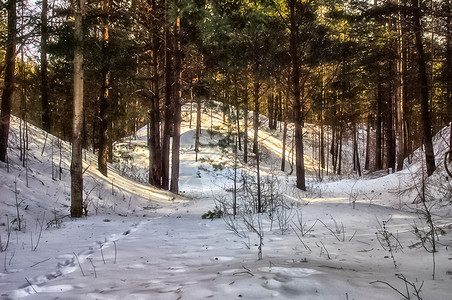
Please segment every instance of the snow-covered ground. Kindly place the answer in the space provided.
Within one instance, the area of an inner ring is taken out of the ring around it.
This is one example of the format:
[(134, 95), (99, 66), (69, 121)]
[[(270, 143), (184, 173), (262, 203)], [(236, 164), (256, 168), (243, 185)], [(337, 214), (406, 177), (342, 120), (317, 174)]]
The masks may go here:
[[(281, 132), (261, 131), (261, 147), (264, 154), (261, 169), (263, 178), (272, 176), (277, 182), (278, 209), (271, 215), (267, 213), (259, 215), (247, 213), (234, 219), (201, 219), (202, 214), (231, 200), (233, 153), (215, 146), (227, 130), (219, 115), (209, 116), (210, 110), (204, 112), (200, 158), (195, 162), (194, 141), (195, 113), (192, 128), (188, 128), (188, 113), (184, 118), (181, 151), (180, 196), (152, 188), (145, 184), (147, 155), (145, 137), (146, 129), (139, 130), (136, 139), (127, 139), (116, 144), (117, 153), (129, 162), (116, 163), (105, 179), (96, 169), (95, 156), (87, 151), (85, 163), (85, 196), (88, 202), (88, 216), (77, 220), (68, 217), (70, 201), (69, 145), (63, 142), (60, 150), (57, 139), (30, 125), (28, 173), (19, 159), (19, 120), (13, 119), (10, 140), (9, 165), (0, 164), (0, 238), (0, 298), (6, 299), (300, 299), (452, 299), (452, 230), (450, 196), (452, 190), (441, 167), (436, 175), (428, 180), (426, 195), (436, 199), (426, 204), (432, 213), (437, 235), (436, 252), (432, 256), (430, 239), (425, 239), (424, 248), (420, 236), (425, 238), (428, 227), (421, 202), (414, 203), (417, 190), (421, 191), (421, 153), (415, 153), (411, 166), (403, 171), (385, 176), (368, 176), (359, 180), (355, 175), (342, 180), (325, 177), (321, 183), (316, 178), (318, 164), (313, 156), (308, 156), (308, 192), (301, 192), (294, 188), (295, 176), (279, 172)], [(436, 137), (436, 151), (443, 152), (445, 131)], [(210, 120), (214, 121), (215, 135), (209, 135)], [(252, 174), (253, 161), (251, 157), (250, 168), (238, 170)], [(262, 257), (258, 260), (260, 240)], [(243, 196), (238, 203), (245, 204)]]

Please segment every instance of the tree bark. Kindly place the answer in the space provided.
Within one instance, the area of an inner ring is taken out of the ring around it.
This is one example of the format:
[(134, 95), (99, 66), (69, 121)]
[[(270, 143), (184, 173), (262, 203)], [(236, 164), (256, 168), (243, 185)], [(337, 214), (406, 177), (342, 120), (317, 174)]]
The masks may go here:
[(283, 137), (282, 154), (281, 167), (281, 171), (285, 171), (286, 156), (287, 140), (287, 131), (288, 127), (287, 120), (287, 111), (288, 107), (287, 102), (287, 97), (285, 97), (284, 113), (283, 118), (284, 125), (283, 130)]
[(421, 23), (421, 12), (420, 12), (422, 5), (421, 0), (413, 0), (413, 6), (414, 27), (415, 35), (415, 45), (417, 52), (418, 67), (419, 69), (418, 73), (420, 86), (421, 108), (422, 123), (423, 141), (425, 149), (425, 155), (427, 171), (427, 176), (432, 175), (436, 168), (431, 129), (431, 121), (429, 111), (429, 93), (428, 80), (426, 68), (426, 61), (423, 42), (422, 40), (423, 30)]
[(325, 169), (325, 139), (324, 126), (323, 107), (320, 113), (320, 142), (319, 157), (321, 169)]
[(337, 168), (337, 174), (340, 175), (342, 170), (342, 154), (343, 136), (343, 128), (342, 123), (340, 127), (339, 138), (339, 147), (337, 151), (337, 156), (336, 160), (338, 165)]
[(109, 20), (110, 0), (102, 0), (102, 10), (103, 14), (102, 21), (102, 48), (101, 53), (102, 57), (101, 76), (101, 88), (99, 100), (99, 124), (98, 159), (98, 169), (104, 176), (108, 175), (107, 161), (108, 153), (108, 147), (109, 133), (108, 129), (110, 122), (109, 108), (110, 98), (110, 73), (109, 60), (107, 56), (107, 49), (109, 41)]
[(381, 88), (380, 84), (377, 84), (376, 97), (376, 134), (375, 138), (376, 140), (375, 161), (375, 170), (381, 170), (383, 166), (382, 165), (382, 103)]
[(274, 118), (275, 104), (274, 97), (273, 93), (267, 97), (268, 107), (268, 125), (270, 130), (274, 129)]
[(181, 105), (180, 101), (181, 95), (181, 62), (180, 35), (180, 17), (178, 16), (174, 26), (174, 34), (173, 38), (174, 44), (173, 48), (174, 50), (174, 88), (173, 92), (174, 96), (173, 100), (174, 122), (174, 127), (172, 147), (172, 154), (171, 177), (170, 191), (174, 193), (179, 193), (179, 182), (180, 160), (180, 143), (181, 121)]
[(366, 134), (366, 142), (365, 165), (364, 169), (369, 171), (370, 167), (370, 150), (371, 124), (371, 114), (369, 114), (367, 119)]
[(283, 113), (283, 107), (282, 92), (280, 88), (279, 93), (279, 97), (278, 114), (278, 121), (282, 121), (280, 123), (280, 133), (282, 129)]
[(48, 72), (47, 48), (48, 38), (48, 26), (47, 22), (48, 6), (48, 0), (42, 0), (41, 25), (41, 51), (40, 55), (41, 67), (41, 95), (42, 117), (42, 126), (45, 131), (50, 132), (51, 126), (49, 95)]
[(248, 107), (248, 84), (249, 83), (245, 82), (244, 97), (244, 144), (244, 148), (243, 153), (244, 157), (244, 163), (246, 164), (248, 161), (248, 112), (249, 114)]
[(259, 102), (259, 95), (260, 85), (259, 81), (256, 77), (254, 80), (254, 102), (253, 123), (253, 128), (254, 132), (253, 141), (253, 153), (257, 154), (258, 148), (258, 141), (259, 121), (259, 107), (260, 109)]
[(7, 156), (8, 141), (10, 125), (11, 105), (14, 92), (14, 77), (15, 67), (17, 30), (16, 28), (17, 24), (16, 7), (16, 0), (10, 0), (7, 2), (8, 20), (7, 46), (5, 60), (6, 65), (5, 68), (4, 87), (2, 95), (1, 111), (0, 116), (0, 161), (6, 162)]
[(286, 155), (287, 134), (287, 122), (288, 121), (284, 120), (283, 131), (283, 137), (282, 152), (281, 169), (281, 171), (285, 171)]
[[(159, 104), (160, 100), (159, 83), (159, 60), (160, 38), (158, 35), (159, 29), (159, 25), (154, 17), (152, 26), (153, 30), (152, 37), (152, 75), (151, 86), (153, 94), (151, 98), (150, 108), (149, 137), (149, 174), (149, 183), (153, 186), (160, 188), (162, 187), (162, 151), (160, 137), (160, 109)], [(155, 11), (157, 10), (156, 1), (154, 0), (151, 3), (151, 8)]]
[(238, 91), (238, 85), (236, 76), (238, 75), (234, 74), (234, 101), (236, 108), (236, 114), (237, 138), (238, 150), (242, 151), (241, 139), (240, 120), (240, 105)]
[[(446, 67), (445, 65), (446, 85), (447, 117), (446, 119), (449, 124), (451, 133), (449, 139), (449, 150), (452, 150), (452, 12), (451, 5), (449, 0), (444, 0), (444, 8), (446, 16)], [(449, 163), (452, 162), (452, 155), (449, 155)]]
[[(384, 134), (386, 149), (386, 167), (394, 172), (395, 168), (396, 149), (395, 144), (394, 138), (393, 119), (393, 108), (392, 104), (393, 102), (391, 97), (388, 92), (385, 102), (384, 125)], [(392, 88), (388, 90), (392, 92)]]
[(171, 35), (170, 28), (166, 24), (165, 35), (165, 100), (164, 109), (165, 109), (162, 148), (162, 189), (169, 189), (169, 164), (170, 144), (171, 128), (173, 119), (171, 103), (173, 78), (172, 50)]
[(198, 95), (197, 98), (197, 115), (196, 124), (195, 143), (195, 155), (196, 155), (195, 159), (197, 162), (198, 158), (198, 154), (200, 146), (200, 142), (199, 142), (201, 131), (201, 111), (202, 113), (201, 106), (201, 99)]
[(401, 171), (403, 167), (405, 156), (404, 115), (404, 90), (406, 87), (405, 85), (403, 72), (405, 68), (404, 67), (405, 62), (403, 58), (404, 48), (404, 43), (402, 24), (402, 15), (399, 11), (398, 17), (396, 21), (396, 29), (397, 33), (396, 46), (397, 57), (396, 74), (396, 96), (397, 118), (397, 171)]
[(303, 122), (300, 86), (300, 63), (298, 51), (299, 41), (299, 25), (297, 21), (296, 10), (296, 5), (297, 1), (293, 0), (289, 0), (290, 18), (290, 51), (292, 63), (292, 87), (294, 99), (294, 113), (295, 133), (296, 155), (296, 187), (302, 190), (306, 190), (305, 177), (303, 139), (303, 134), (302, 130)]
[(358, 176), (362, 176), (361, 170), (361, 166), (359, 157), (358, 144), (357, 136), (358, 134), (356, 128), (356, 124), (353, 124), (353, 136), (354, 142), (353, 140), (354, 148), (353, 150), (354, 154), (354, 164), (355, 170), (358, 174)]
[(261, 181), (260, 174), (260, 155), (258, 147), (258, 145), (257, 144), (256, 158), (256, 162), (257, 180), (257, 203), (258, 201), (257, 213), (261, 213), (263, 212), (262, 201)]
[(82, 164), (82, 150), (83, 108), (84, 77), (83, 66), (83, 30), (84, 0), (76, 0), (75, 5), (75, 38), (74, 61), (74, 103), (73, 105), (74, 109), (72, 135), (72, 156), (70, 174), (71, 172), (71, 217), (76, 218), (82, 217), (83, 205), (83, 187)]
[(319, 116), (320, 128), (320, 141), (319, 154), (320, 166), (322, 170), (322, 173), (319, 168), (319, 178), (323, 178), (320, 175), (323, 174), (323, 170), (325, 169), (325, 146), (324, 125), (324, 110), (326, 106), (325, 93), (325, 82), (324, 69), (322, 65), (322, 73), (321, 71), (322, 77), (322, 81), (321, 102), (321, 107)]

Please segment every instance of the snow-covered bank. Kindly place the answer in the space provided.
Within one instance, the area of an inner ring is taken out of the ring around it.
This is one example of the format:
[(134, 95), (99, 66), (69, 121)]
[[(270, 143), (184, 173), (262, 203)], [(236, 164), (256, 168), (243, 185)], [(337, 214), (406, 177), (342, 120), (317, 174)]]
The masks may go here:
[[(421, 206), (412, 203), (415, 195), (413, 191), (403, 193), (419, 175), (415, 165), (401, 172), (382, 177), (318, 182), (310, 178), (308, 192), (302, 193), (293, 188), (294, 177), (275, 171), (277, 153), (270, 155), (262, 162), (263, 174), (276, 174), (288, 209), (277, 218), (265, 214), (244, 216), (257, 227), (262, 226), (262, 260), (258, 260), (259, 235), (248, 229), (240, 217), (236, 221), (237, 235), (220, 219), (209, 220), (201, 219), (201, 215), (214, 208), (219, 195), (227, 193), (231, 171), (230, 157), (215, 145), (220, 136), (211, 138), (207, 130), (210, 117), (206, 116), (201, 141), (200, 159), (195, 161), (193, 130), (184, 122), (181, 155), (180, 197), (128, 179), (111, 167), (109, 178), (104, 178), (96, 170), (94, 157), (87, 152), (85, 184), (85, 194), (89, 200), (88, 216), (78, 220), (67, 218), (69, 202), (69, 146), (62, 143), (62, 180), (52, 180), (52, 137), (48, 136), (43, 156), (45, 134), (31, 126), (29, 160), (28, 188), (25, 171), (18, 158), (18, 123), (13, 119), (12, 148), (8, 173), (4, 164), (0, 165), (0, 232), (2, 246), (7, 242), (8, 228), (12, 228), (7, 250), (0, 253), (0, 298), (6, 299), (314, 299), (404, 299), (407, 286), (411, 299), (417, 299), (416, 290), (423, 299), (449, 299), (452, 292), (452, 249), (449, 201), (436, 202), (433, 210), (439, 241), (435, 255), (435, 281), (432, 277), (433, 268), (432, 255), (424, 249), (415, 231), (428, 227), (424, 217), (415, 210)], [(124, 150), (129, 144), (137, 174), (147, 160), (144, 138), (145, 131), (139, 131), (137, 139), (116, 144)], [(263, 132), (270, 152), (278, 136)], [(59, 166), (59, 151), (55, 145), (53, 163)], [(21, 231), (16, 230), (17, 209), (23, 226)], [(445, 182), (441, 169), (435, 180)], [(215, 118), (217, 126), (221, 128), (221, 118)]]

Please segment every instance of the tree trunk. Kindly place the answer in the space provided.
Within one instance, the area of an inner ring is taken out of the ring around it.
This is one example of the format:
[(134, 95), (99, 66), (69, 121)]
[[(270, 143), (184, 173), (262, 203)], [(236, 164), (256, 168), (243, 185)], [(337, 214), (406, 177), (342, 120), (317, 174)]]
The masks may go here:
[(227, 142), (228, 147), (230, 145), (232, 130), (231, 126), (232, 120), (231, 111), (230, 92), (229, 76), (226, 76), (225, 78), (226, 80), (224, 90), (225, 94), (226, 106), (226, 121), (228, 129)]
[[(111, 134), (108, 134), (108, 141), (107, 143), (108, 147), (108, 151), (107, 162), (111, 164), (112, 162), (113, 164), (113, 155), (114, 157), (113, 148), (113, 134), (115, 129), (114, 124), (114, 122), (110, 122), (108, 128), (108, 132)], [(113, 104), (116, 105), (120, 105), (118, 104)]]
[(420, 86), (421, 108), (423, 140), (425, 151), (425, 155), (427, 171), (427, 176), (432, 175), (436, 168), (434, 152), (432, 140), (431, 121), (429, 111), (429, 93), (428, 80), (426, 68), (426, 61), (423, 42), (422, 40), (423, 30), (421, 23), (420, 11), (422, 6), (421, 0), (413, 0), (414, 8), (413, 12), (415, 36), (415, 45), (417, 52), (418, 67), (419, 69), (418, 73)]
[(376, 137), (375, 135), (376, 140), (375, 161), (375, 170), (381, 170), (382, 168), (382, 111), (381, 113), (382, 107), (382, 103), (381, 88), (380, 84), (377, 85), (376, 96)]
[(281, 171), (285, 171), (286, 153), (287, 135), (287, 122), (285, 119), (284, 121), (283, 135), (282, 154), (281, 167)]
[(193, 89), (191, 86), (190, 91), (190, 110), (189, 125), (189, 129), (193, 128), (192, 127), (193, 111)]
[(244, 148), (243, 152), (244, 150), (243, 156), (244, 154), (244, 163), (246, 164), (248, 161), (248, 111), (248, 86), (247, 82), (245, 82), (244, 99)]
[(287, 131), (288, 127), (287, 120), (287, 108), (288, 110), (287, 101), (287, 96), (285, 99), (284, 111), (284, 115), (282, 116), (282, 114), (280, 115), (284, 118), (283, 121), (284, 122), (283, 135), (282, 155), (281, 166), (281, 171), (285, 171), (286, 154), (287, 140)]
[[(158, 35), (159, 30), (159, 26), (156, 20), (153, 20), (152, 29), (153, 27), (152, 44), (152, 80), (151, 85), (153, 94), (151, 100), (150, 107), (149, 138), (149, 179), (149, 183), (153, 186), (160, 188), (162, 187), (162, 151), (160, 137), (160, 109), (159, 104), (160, 100), (159, 83), (159, 60), (160, 38)], [(156, 10), (156, 0), (152, 1), (152, 9)]]
[[(395, 169), (395, 159), (396, 155), (394, 138), (393, 121), (393, 116), (392, 97), (388, 94), (386, 98), (384, 118), (384, 134), (386, 149), (386, 164), (387, 168), (392, 170), (393, 173)], [(392, 92), (392, 89), (388, 90)]]
[(109, 18), (110, 0), (102, 0), (102, 10), (103, 14), (102, 21), (102, 54), (101, 80), (102, 78), (101, 89), (99, 100), (99, 134), (98, 157), (98, 169), (104, 176), (108, 175), (107, 161), (108, 153), (108, 146), (109, 134), (108, 129), (110, 122), (109, 108), (110, 98), (110, 70), (107, 49), (109, 41)]
[(257, 203), (258, 201), (257, 213), (262, 213), (263, 211), (262, 202), (262, 198), (260, 174), (260, 158), (259, 147), (257, 144), (256, 158), (256, 162), (257, 180)]
[(294, 113), (295, 133), (296, 155), (296, 179), (297, 177), (296, 186), (302, 190), (306, 190), (305, 177), (303, 139), (303, 134), (302, 129), (303, 123), (300, 86), (300, 64), (298, 52), (299, 42), (299, 24), (297, 23), (296, 8), (296, 0), (289, 0), (290, 12), (290, 51), (292, 63), (292, 87), (294, 99)]
[(258, 141), (259, 121), (259, 96), (260, 84), (257, 78), (255, 78), (254, 81), (254, 103), (253, 124), (253, 128), (254, 132), (253, 141), (253, 153), (257, 154), (258, 148)]
[[(324, 69), (322, 65), (322, 73), (321, 71), (322, 77), (322, 81), (321, 102), (321, 107), (319, 116), (320, 126), (320, 141), (319, 154), (320, 166), (322, 170), (322, 174), (325, 167), (325, 147), (324, 126), (324, 111), (326, 106), (325, 91), (325, 82)], [(321, 173), (319, 169), (319, 171), (319, 177), (322, 178), (320, 177)]]
[(202, 113), (201, 106), (201, 99), (198, 95), (197, 98), (197, 114), (196, 125), (195, 144), (195, 155), (196, 155), (195, 159), (197, 162), (198, 158), (198, 154), (200, 146), (200, 142), (199, 142), (201, 131), (201, 111)]
[(108, 146), (108, 134), (109, 120), (110, 118), (108, 114), (109, 90), (108, 86), (109, 84), (109, 72), (103, 72), (102, 76), (103, 80), (101, 87), (101, 96), (99, 97), (100, 107), (99, 112), (100, 116), (99, 123), (99, 129), (98, 152), (98, 168), (101, 173), (105, 176), (107, 176), (108, 169), (107, 168)]
[(47, 15), (48, 13), (48, 0), (42, 0), (41, 25), (41, 51), (40, 55), (41, 65), (41, 95), (42, 117), (42, 126), (45, 131), (50, 132), (51, 122), (50, 112), (49, 97), (48, 71), (47, 49), (48, 35)]
[(323, 112), (323, 108), (320, 114), (320, 146), (319, 153), (320, 165), (322, 169), (325, 169), (325, 138), (324, 129)]
[(181, 95), (181, 62), (180, 35), (180, 17), (177, 17), (174, 27), (174, 34), (173, 38), (174, 42), (174, 87), (173, 91), (174, 97), (173, 101), (174, 123), (174, 127), (172, 147), (172, 155), (171, 176), (171, 180), (170, 191), (177, 194), (179, 193), (179, 182), (180, 160), (180, 144), (181, 122), (181, 105), (180, 101)]
[(75, 5), (75, 38), (74, 61), (74, 94), (73, 105), (74, 109), (72, 135), (72, 156), (70, 174), (71, 172), (71, 217), (76, 218), (82, 217), (83, 205), (83, 187), (82, 164), (82, 150), (83, 106), (83, 88), (84, 83), (83, 60), (83, 30), (84, 0), (76, 0)]
[(279, 107), (280, 103), (279, 98), (280, 95), (277, 95), (273, 97), (275, 98), (274, 105), (273, 122), (272, 126), (275, 131), (277, 128), (278, 121), (280, 121), (279, 116)]
[[(452, 150), (452, 16), (452, 12), (451, 5), (449, 0), (445, 0), (444, 7), (445, 12), (446, 16), (446, 63), (445, 69), (446, 81), (446, 90), (447, 112), (447, 117), (446, 119), (450, 127), (449, 150)], [(452, 155), (449, 155), (449, 162), (452, 162)]]
[(8, 28), (5, 61), (6, 64), (5, 68), (4, 87), (2, 95), (2, 99), (0, 117), (0, 161), (5, 162), (7, 161), (7, 154), (8, 142), (10, 123), (11, 107), (14, 90), (14, 75), (15, 69), (16, 47), (17, 18), (16, 13), (16, 0), (10, 0), (7, 2), (8, 20)]
[(341, 124), (340, 128), (339, 137), (339, 148), (337, 152), (337, 156), (336, 160), (338, 165), (337, 168), (337, 174), (340, 175), (342, 170), (342, 154), (343, 136), (343, 127)]
[(403, 169), (403, 165), (405, 157), (405, 139), (404, 132), (405, 134), (404, 125), (404, 94), (405, 85), (403, 71), (404, 73), (404, 64), (406, 63), (403, 57), (404, 49), (404, 42), (402, 24), (402, 14), (399, 12), (397, 21), (396, 22), (397, 35), (398, 37), (396, 41), (397, 62), (396, 71), (396, 96), (397, 118), (397, 130), (397, 171), (401, 171)]
[(171, 96), (173, 80), (172, 50), (170, 29), (166, 27), (165, 32), (165, 104), (164, 106), (165, 110), (163, 135), (162, 148), (162, 189), (169, 189), (169, 164), (170, 144), (171, 128), (173, 119), (171, 103)]
[(279, 97), (278, 114), (278, 121), (282, 121), (280, 123), (280, 133), (282, 129), (283, 113), (283, 107), (282, 92), (283, 91), (279, 90)]
[(238, 163), (237, 165), (238, 159), (238, 152), (237, 137), (235, 140), (234, 160), (234, 171), (233, 190), (233, 215), (235, 219), (235, 217), (237, 213), (237, 173)]
[(237, 79), (235, 73), (234, 78), (234, 100), (236, 108), (236, 118), (237, 134), (238, 150), (242, 151), (241, 140), (240, 121), (240, 105), (238, 93)]
[(356, 128), (356, 124), (353, 124), (353, 136), (354, 142), (353, 140), (354, 146), (354, 150), (353, 148), (354, 156), (354, 164), (355, 170), (358, 174), (358, 176), (362, 176), (361, 169), (360, 161), (359, 157), (358, 144), (357, 136), (358, 134)]
[(274, 97), (273, 93), (267, 97), (268, 107), (268, 125), (270, 130), (275, 129), (273, 128), (274, 122), (274, 117), (275, 105)]
[(370, 146), (371, 128), (371, 118), (372, 120), (371, 114), (369, 114), (367, 119), (366, 134), (366, 141), (365, 166), (365, 170), (369, 170), (370, 168)]
[(332, 137), (331, 141), (331, 145), (330, 152), (332, 158), (333, 172), (334, 173), (336, 173), (336, 169), (337, 165), (336, 166), (337, 159), (336, 152), (337, 154), (336, 140), (337, 136), (336, 132), (337, 130), (337, 126), (334, 124), (332, 127), (332, 132), (331, 137)]

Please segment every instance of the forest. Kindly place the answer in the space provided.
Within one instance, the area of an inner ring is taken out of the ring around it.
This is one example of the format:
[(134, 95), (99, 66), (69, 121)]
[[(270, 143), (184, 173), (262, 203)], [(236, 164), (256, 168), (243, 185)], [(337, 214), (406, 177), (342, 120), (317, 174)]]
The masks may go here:
[(450, 297), (452, 230), (451, 216), (452, 190), (452, 0), (71, 0), (9, 0), (0, 2), (0, 299), (81, 299), (247, 299), (251, 300), (274, 299), (446, 299)]
[[(306, 189), (305, 179), (303, 129), (306, 123), (319, 125), (318, 157), (323, 170), (328, 159), (334, 173), (342, 173), (342, 147), (344, 139), (353, 139), (353, 171), (360, 174), (365, 170), (402, 170), (404, 160), (420, 145), (424, 145), (427, 174), (431, 175), (436, 169), (431, 137), (452, 120), (452, 27), (449, 1), (398, 0), (394, 1), (354, 1), (332, 0), (317, 1), (275, 0), (249, 1), (137, 1), (28, 1), (11, 0), (1, 4), (1, 74), (2, 96), (0, 142), (0, 159), (5, 162), (10, 117), (12, 113), (73, 144), (73, 177), (81, 179), (81, 148), (90, 148), (98, 154), (98, 169), (107, 177), (107, 163), (113, 160), (113, 142), (132, 133), (145, 124), (149, 124), (149, 184), (178, 193), (181, 104), (221, 102), (223, 115), (243, 154), (243, 162), (247, 164), (249, 153), (259, 156), (257, 134), (249, 137), (247, 129), (259, 130), (259, 114), (267, 116), (270, 128), (275, 129), (278, 121), (284, 123), (284, 133), (288, 135), (287, 123), (294, 123), (296, 186), (302, 190)], [(362, 165), (357, 139), (361, 129), (371, 133), (367, 137)], [(81, 215), (81, 185), (72, 192), (78, 197), (74, 215)], [(287, 168), (283, 160), (281, 170)], [(327, 142), (326, 131), (331, 137)]]

